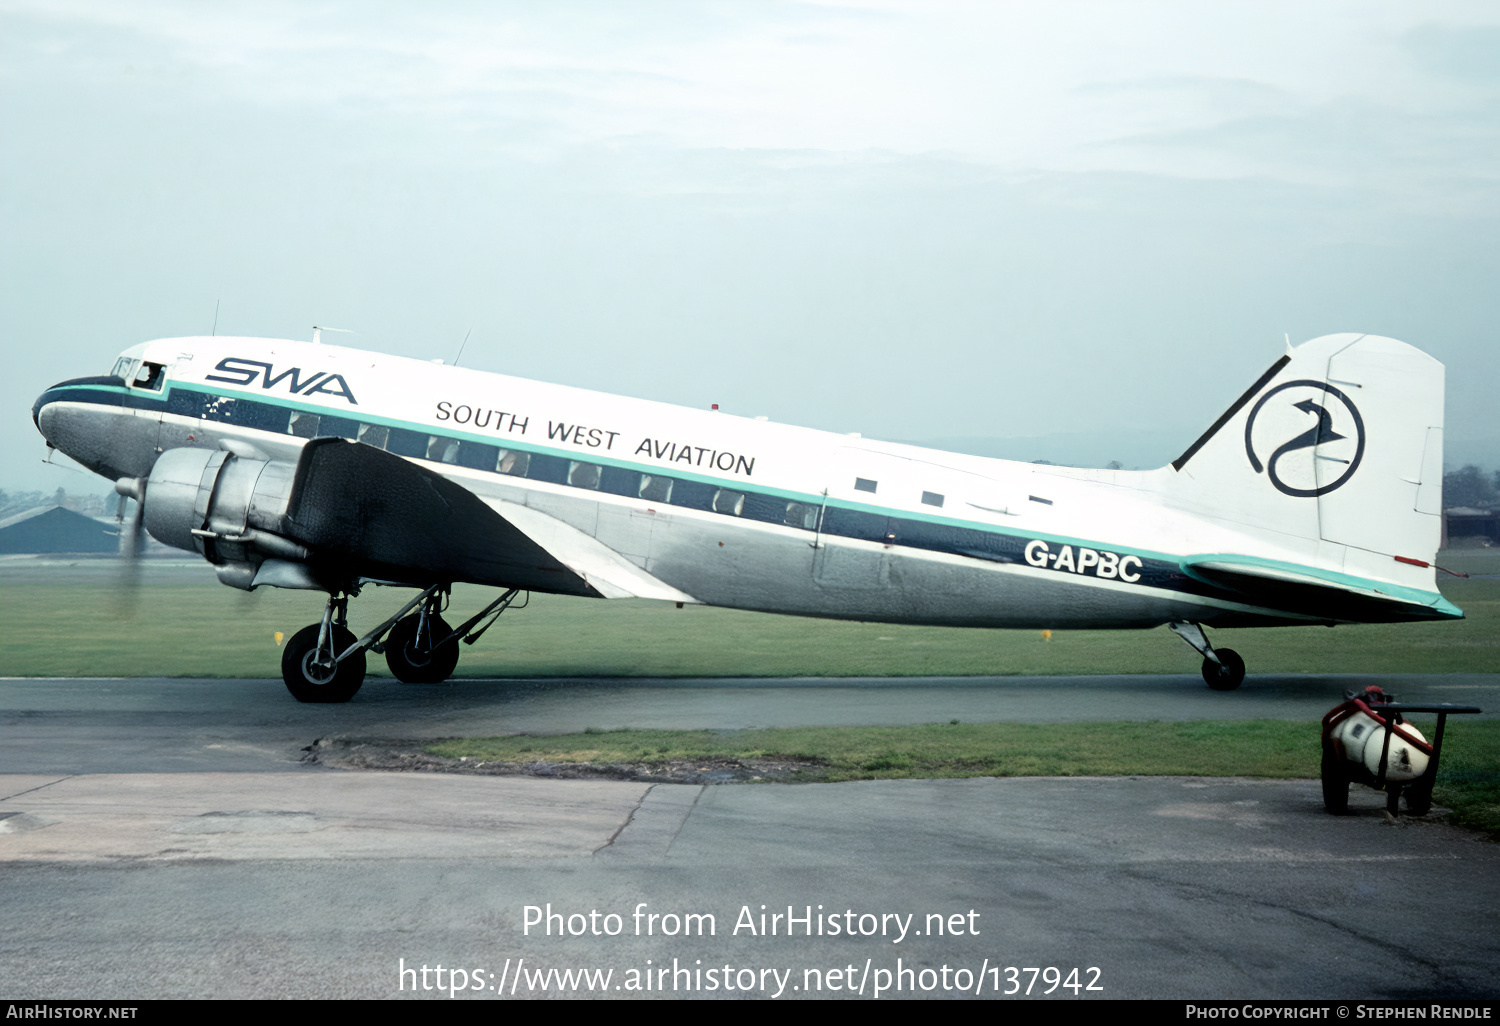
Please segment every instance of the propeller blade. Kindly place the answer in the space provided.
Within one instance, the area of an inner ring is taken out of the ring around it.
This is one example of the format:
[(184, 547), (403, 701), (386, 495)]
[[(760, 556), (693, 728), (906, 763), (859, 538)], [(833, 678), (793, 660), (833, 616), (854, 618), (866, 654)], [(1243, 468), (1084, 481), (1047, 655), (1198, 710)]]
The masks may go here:
[(135, 506), (134, 514), (131, 519), (128, 529), (122, 536), (122, 555), (131, 560), (137, 559), (144, 547), (144, 488)]
[[(120, 577), (116, 591), (116, 613), (123, 618), (134, 617), (140, 581), (140, 568), (139, 557), (144, 547), (144, 514), (146, 479), (123, 478), (116, 482), (115, 489), (120, 496), (116, 517), (119, 528)], [(130, 498), (135, 500), (134, 510), (127, 523), (125, 515)]]

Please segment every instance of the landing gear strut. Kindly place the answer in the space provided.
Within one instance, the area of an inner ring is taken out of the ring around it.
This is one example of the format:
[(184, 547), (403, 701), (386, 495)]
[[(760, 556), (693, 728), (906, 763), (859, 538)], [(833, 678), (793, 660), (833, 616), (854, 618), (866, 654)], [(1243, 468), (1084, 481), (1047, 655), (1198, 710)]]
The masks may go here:
[(1202, 665), (1202, 677), (1211, 689), (1223, 691), (1235, 690), (1242, 684), (1245, 674), (1245, 663), (1238, 653), (1231, 649), (1215, 649), (1209, 642), (1199, 624), (1188, 622), (1172, 622), (1167, 625), (1204, 657)]
[(391, 673), (403, 683), (440, 683), (452, 675), (459, 657), (458, 640), (447, 623), (439, 614), (444, 595), (430, 594), (420, 605), (418, 612), (403, 617), (391, 629), (384, 643), (384, 654)]
[[(439, 683), (451, 676), (459, 657), (459, 642), (472, 645), (516, 599), (519, 589), (509, 589), (493, 602), (455, 629), (451, 629), (439, 614), (449, 590), (444, 585), (441, 597), (433, 588), (419, 597), (420, 607), (418, 612), (403, 616), (409, 605), (396, 615), (402, 619), (387, 622), (373, 634), (391, 626), (383, 648), (391, 673), (404, 683)], [(485, 617), (491, 618), (482, 626), (473, 630)]]
[(338, 703), (348, 701), (359, 689), (365, 676), (366, 662), (364, 650), (358, 646), (346, 623), (347, 597), (330, 596), (321, 623), (310, 625), (294, 634), (283, 649), (282, 666), (283, 678), (289, 690), (298, 701), (310, 703)]
[[(392, 673), (404, 683), (437, 683), (447, 679), (455, 669), (459, 654), (459, 640), (472, 645), (511, 605), (520, 591), (512, 588), (454, 630), (439, 615), (452, 586), (444, 582), (425, 589), (379, 626), (358, 639), (347, 627), (346, 613), (350, 594), (331, 593), (321, 622), (300, 630), (287, 642), (282, 659), (283, 678), (291, 694), (301, 702), (319, 703), (348, 702), (359, 689), (366, 673), (366, 650), (384, 653)], [(474, 627), (488, 616), (490, 620), (474, 631)]]

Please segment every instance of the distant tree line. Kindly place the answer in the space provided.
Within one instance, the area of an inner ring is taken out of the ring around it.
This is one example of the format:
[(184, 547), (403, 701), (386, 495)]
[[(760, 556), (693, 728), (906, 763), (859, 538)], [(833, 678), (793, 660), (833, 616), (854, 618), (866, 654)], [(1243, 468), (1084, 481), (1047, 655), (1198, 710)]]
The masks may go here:
[(1457, 507), (1493, 508), (1500, 504), (1500, 469), (1489, 474), (1473, 464), (1445, 473), (1443, 484), (1443, 508)]

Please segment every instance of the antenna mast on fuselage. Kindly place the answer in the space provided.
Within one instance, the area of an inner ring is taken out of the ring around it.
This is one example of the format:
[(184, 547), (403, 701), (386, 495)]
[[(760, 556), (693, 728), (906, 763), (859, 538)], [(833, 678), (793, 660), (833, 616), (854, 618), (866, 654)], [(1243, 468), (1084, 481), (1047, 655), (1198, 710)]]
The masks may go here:
[(344, 329), (335, 327), (317, 326), (313, 326), (313, 333), (312, 342), (315, 344), (321, 344), (321, 332), (328, 331), (344, 333), (354, 333), (352, 329)]

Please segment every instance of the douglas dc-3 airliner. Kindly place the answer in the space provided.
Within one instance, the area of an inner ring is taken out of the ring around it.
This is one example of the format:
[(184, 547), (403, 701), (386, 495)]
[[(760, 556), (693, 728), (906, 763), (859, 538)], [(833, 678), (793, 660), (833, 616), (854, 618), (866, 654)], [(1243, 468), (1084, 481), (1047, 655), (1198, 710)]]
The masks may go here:
[[(474, 640), (523, 590), (607, 598), (636, 597), (841, 619), (1000, 628), (1146, 628), (1167, 623), (1203, 656), (1203, 677), (1218, 690), (1238, 687), (1246, 669), (1233, 650), (1213, 648), (1201, 626), (1261, 626), (1426, 620), (1463, 616), (1435, 587), (1442, 469), (1443, 366), (1399, 340), (1338, 333), (1289, 349), (1168, 467), (1147, 471), (1076, 469), (958, 455), (316, 343), (229, 337), (168, 338), (127, 348), (108, 375), (63, 381), (37, 398), (32, 417), (49, 444), (114, 482), (119, 494), (139, 500), (126, 543), (143, 528), (163, 543), (203, 554), (229, 586), (319, 589), (330, 596), (322, 619), (287, 640), (281, 668), (291, 694), (305, 702), (347, 702), (361, 685), (370, 648), (405, 682), (443, 681), (455, 670), (459, 639)], [(369, 582), (410, 586), (417, 595), (361, 638), (347, 628), (347, 602)], [(453, 629), (439, 615), (455, 582), (495, 587), (502, 593), (480, 614)]]

